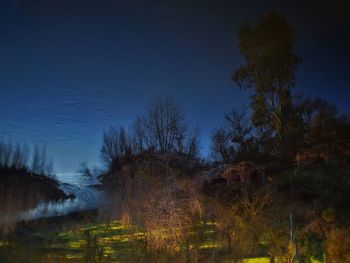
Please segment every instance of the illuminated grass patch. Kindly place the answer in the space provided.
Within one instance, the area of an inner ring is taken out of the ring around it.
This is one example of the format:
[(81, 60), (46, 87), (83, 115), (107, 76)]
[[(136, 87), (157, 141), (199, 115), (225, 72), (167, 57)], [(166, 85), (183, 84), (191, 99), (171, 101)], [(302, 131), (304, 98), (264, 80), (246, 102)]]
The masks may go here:
[[(42, 240), (38, 248), (39, 253), (42, 253), (43, 262), (137, 262), (141, 261), (146, 262), (150, 252), (147, 247), (146, 234), (134, 226), (124, 227), (119, 220), (108, 223), (94, 223), (79, 225), (56, 232), (44, 231), (46, 232), (32, 233), (35, 238)], [(170, 257), (180, 257), (180, 262), (187, 253), (186, 246), (189, 250), (203, 259), (209, 258), (213, 256), (223, 258), (224, 262), (230, 262), (231, 258), (225, 241), (217, 239), (215, 230), (216, 226), (214, 222), (202, 222), (196, 225), (189, 235), (189, 242), (185, 247), (185, 240), (183, 245), (179, 245), (175, 251)], [(173, 234), (177, 235), (177, 230), (157, 229), (148, 234), (155, 235), (166, 240)], [(256, 258), (247, 258), (241, 261), (244, 263), (266, 263), (270, 262), (270, 258), (266, 257), (260, 257)], [(2, 241), (0, 244), (0, 248), (8, 245)], [(311, 263), (323, 263), (314, 259)]]
[(262, 258), (253, 258), (245, 259), (241, 262), (246, 263), (268, 263), (270, 262), (270, 258), (264, 257), (260, 257)]

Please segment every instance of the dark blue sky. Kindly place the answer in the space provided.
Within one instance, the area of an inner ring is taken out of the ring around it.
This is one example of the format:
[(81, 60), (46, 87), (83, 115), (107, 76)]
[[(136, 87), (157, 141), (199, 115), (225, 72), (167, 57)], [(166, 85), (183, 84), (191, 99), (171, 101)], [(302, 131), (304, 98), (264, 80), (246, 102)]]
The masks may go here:
[(242, 23), (255, 20), (270, 10), (274, 10), (286, 16), (296, 33), (296, 51), (303, 59), (298, 71), (296, 91), (301, 91), (307, 95), (322, 97), (337, 105), (344, 112), (350, 112), (350, 65), (349, 61), (350, 55), (350, 8), (346, 1), (266, 1), (257, 0), (235, 1), (208, 1), (174, 0), (142, 1), (34, 0), (1, 0), (0, 5), (0, 136), (16, 141), (45, 144), (49, 153), (54, 159), (56, 172), (73, 172), (77, 170), (81, 161), (98, 164), (102, 132), (111, 125), (127, 124), (146, 107), (155, 96), (164, 95), (174, 96), (184, 107), (190, 125), (200, 127), (204, 152), (208, 150), (208, 138), (213, 128), (221, 124), (224, 113), (234, 106), (246, 106), (248, 93), (239, 91), (230, 78), (231, 71), (241, 62), (236, 39), (237, 31)]

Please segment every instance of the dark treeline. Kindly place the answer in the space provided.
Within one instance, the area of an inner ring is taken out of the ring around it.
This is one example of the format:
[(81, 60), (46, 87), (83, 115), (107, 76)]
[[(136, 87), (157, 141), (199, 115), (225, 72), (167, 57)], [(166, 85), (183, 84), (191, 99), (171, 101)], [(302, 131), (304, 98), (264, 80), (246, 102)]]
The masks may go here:
[[(271, 127), (269, 131), (261, 131), (259, 124), (254, 125), (254, 120), (252, 121), (247, 111), (240, 108), (234, 108), (224, 116), (224, 124), (213, 132), (212, 137), (212, 153), (215, 160), (224, 163), (229, 163), (246, 160), (250, 160), (258, 162), (278, 162), (288, 164), (292, 164), (295, 160), (296, 155), (300, 150), (324, 143), (333, 143), (337, 141), (346, 140), (350, 140), (350, 122), (348, 117), (340, 114), (335, 106), (319, 98), (315, 99), (298, 97), (296, 96), (293, 102), (292, 110), (295, 118), (289, 124), (288, 131), (283, 136), (283, 143), (281, 135), (278, 135), (278, 131)], [(275, 115), (271, 110), (271, 119)]]
[(31, 150), (26, 144), (14, 143), (10, 141), (0, 141), (0, 170), (20, 170), (28, 174), (39, 174), (44, 175), (50, 177), (54, 175), (53, 166), (53, 161), (47, 157), (45, 146), (40, 148), (36, 144)]

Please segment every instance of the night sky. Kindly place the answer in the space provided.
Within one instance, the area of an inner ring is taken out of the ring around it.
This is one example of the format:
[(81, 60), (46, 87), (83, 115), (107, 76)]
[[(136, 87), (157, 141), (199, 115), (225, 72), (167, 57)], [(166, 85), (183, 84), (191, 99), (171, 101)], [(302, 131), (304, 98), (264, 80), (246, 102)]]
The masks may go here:
[(58, 0), (0, 0), (0, 134), (3, 138), (21, 142), (45, 144), (49, 154), (54, 158), (56, 173), (75, 172), (83, 160), (93, 165), (100, 164), (99, 155), (103, 130), (112, 125), (129, 124), (147, 105), (156, 96), (165, 95), (175, 97), (182, 105), (187, 114), (189, 125), (200, 127), (203, 155), (208, 152), (210, 131), (222, 123), (224, 113), (234, 106), (247, 106), (249, 93), (238, 90), (236, 86), (230, 79), (230, 74), (242, 61), (237, 45), (236, 37), (240, 26), (247, 21), (253, 22), (272, 9), (286, 16), (296, 34), (296, 52), (302, 59), (297, 74), (297, 85), (295, 90), (314, 97), (321, 97), (335, 104), (345, 113), (350, 113), (350, 4), (345, 1), (270, 1), (266, 0), (222, 1), (160, 0), (156, 1)]

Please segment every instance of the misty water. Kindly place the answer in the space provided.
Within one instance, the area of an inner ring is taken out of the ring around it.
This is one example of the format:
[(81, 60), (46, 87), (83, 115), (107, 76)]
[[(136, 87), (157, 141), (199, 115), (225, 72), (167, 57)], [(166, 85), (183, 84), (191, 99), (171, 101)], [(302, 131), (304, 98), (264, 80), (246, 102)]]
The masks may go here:
[(54, 201), (50, 202), (44, 202), (40, 203), (33, 209), (27, 211), (23, 211), (19, 213), (17, 220), (29, 220), (41, 218), (46, 217), (59, 216), (66, 215), (71, 213), (93, 209), (97, 208), (101, 202), (102, 198), (102, 193), (93, 186), (100, 184), (96, 178), (84, 178), (79, 175), (81, 174), (71, 173), (67, 173), (63, 174), (57, 174), (56, 178), (59, 182), (59, 188), (65, 192), (65, 193), (72, 198), (57, 202)]

